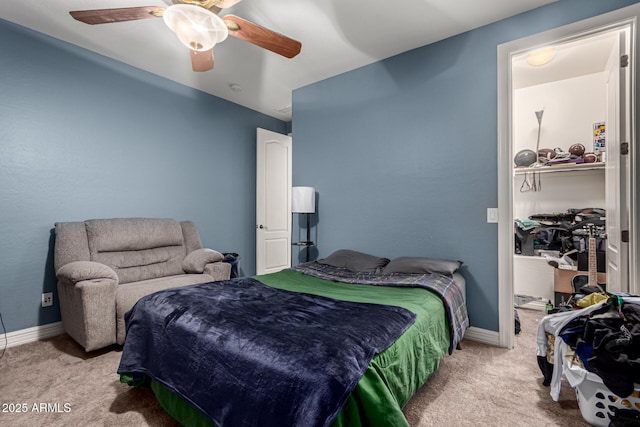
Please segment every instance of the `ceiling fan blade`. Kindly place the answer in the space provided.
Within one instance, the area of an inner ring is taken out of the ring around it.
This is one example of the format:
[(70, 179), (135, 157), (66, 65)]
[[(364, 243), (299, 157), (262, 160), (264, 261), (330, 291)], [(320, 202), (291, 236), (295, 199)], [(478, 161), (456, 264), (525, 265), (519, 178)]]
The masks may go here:
[(192, 65), (192, 69), (196, 72), (202, 72), (210, 70), (214, 68), (214, 60), (213, 49), (205, 51), (197, 51), (191, 49), (190, 54)]
[(300, 52), (302, 45), (297, 41), (248, 21), (234, 15), (227, 15), (222, 18), (225, 22), (229, 30), (229, 35), (236, 37), (288, 58), (293, 58)]
[(123, 8), (105, 9), (87, 10), (73, 11), (69, 12), (73, 18), (81, 22), (92, 25), (99, 24), (120, 22), (158, 17), (161, 17), (165, 8), (157, 6), (145, 6), (141, 7), (133, 7)]

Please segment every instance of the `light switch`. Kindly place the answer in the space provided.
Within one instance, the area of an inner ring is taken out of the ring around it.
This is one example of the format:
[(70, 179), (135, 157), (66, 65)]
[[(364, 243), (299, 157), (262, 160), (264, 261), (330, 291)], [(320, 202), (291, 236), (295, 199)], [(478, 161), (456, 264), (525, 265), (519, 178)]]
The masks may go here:
[(487, 223), (498, 223), (498, 208), (487, 208)]

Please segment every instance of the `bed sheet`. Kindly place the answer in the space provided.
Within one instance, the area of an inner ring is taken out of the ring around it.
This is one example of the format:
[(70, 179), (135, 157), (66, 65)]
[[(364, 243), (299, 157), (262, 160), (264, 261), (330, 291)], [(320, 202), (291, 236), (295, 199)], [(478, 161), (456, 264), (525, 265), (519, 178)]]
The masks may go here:
[[(285, 270), (281, 272), (254, 277), (259, 281), (272, 287), (297, 292), (301, 292), (348, 301), (387, 304), (406, 308), (417, 315), (415, 323), (392, 345), (374, 358), (334, 422), (333, 426), (399, 426), (408, 425), (401, 410), (415, 392), (438, 367), (449, 347), (449, 328), (441, 298), (422, 288), (392, 288), (373, 286), (362, 286), (325, 280), (308, 276), (294, 270)], [(165, 410), (185, 426), (214, 425), (189, 404), (157, 383), (151, 385), (158, 400)], [(123, 375), (122, 380), (126, 382), (132, 380)]]

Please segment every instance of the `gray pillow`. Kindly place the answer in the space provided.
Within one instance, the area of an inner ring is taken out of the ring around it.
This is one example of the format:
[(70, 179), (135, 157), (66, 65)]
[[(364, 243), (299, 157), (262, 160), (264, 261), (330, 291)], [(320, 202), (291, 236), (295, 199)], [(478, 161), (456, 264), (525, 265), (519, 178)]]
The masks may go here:
[(389, 262), (389, 258), (382, 258), (375, 256), (351, 250), (343, 249), (334, 252), (327, 257), (318, 261), (319, 263), (348, 269), (354, 271), (371, 272), (375, 272), (385, 267)]
[(400, 273), (417, 274), (436, 273), (450, 276), (462, 266), (463, 262), (451, 260), (419, 257), (398, 257), (389, 262), (384, 268), (383, 273)]
[(195, 250), (187, 255), (183, 261), (182, 266), (183, 270), (188, 273), (203, 273), (206, 264), (222, 261), (224, 257), (220, 252), (206, 248), (204, 248)]

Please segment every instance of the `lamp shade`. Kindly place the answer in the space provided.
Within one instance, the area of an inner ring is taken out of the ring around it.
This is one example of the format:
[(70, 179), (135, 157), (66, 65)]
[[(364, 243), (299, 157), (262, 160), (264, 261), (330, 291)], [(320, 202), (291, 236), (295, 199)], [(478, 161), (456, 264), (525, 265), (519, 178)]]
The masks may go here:
[(163, 15), (163, 18), (166, 24), (177, 36), (182, 43), (189, 48), (196, 51), (207, 51), (213, 48), (214, 44), (224, 41), (228, 36), (228, 29), (223, 20), (212, 12), (202, 7), (188, 4), (174, 4), (166, 8)]
[(292, 203), (291, 207), (292, 213), (315, 213), (315, 187), (301, 187), (292, 187)]

